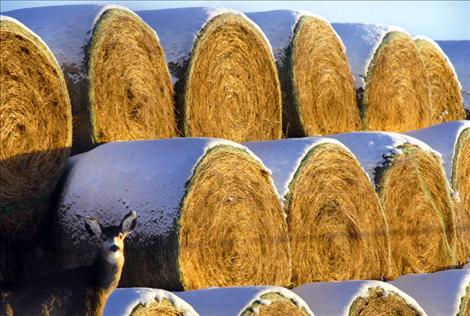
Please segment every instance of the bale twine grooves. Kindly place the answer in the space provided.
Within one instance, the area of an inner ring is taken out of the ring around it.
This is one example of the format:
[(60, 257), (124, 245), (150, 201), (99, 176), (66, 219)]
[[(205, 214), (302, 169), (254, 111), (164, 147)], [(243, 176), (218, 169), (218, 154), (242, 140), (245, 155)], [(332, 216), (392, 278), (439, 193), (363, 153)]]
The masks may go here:
[(413, 41), (405, 32), (392, 31), (387, 33), (374, 53), (367, 70), (366, 85), (363, 98), (363, 118), (368, 130), (394, 131), (398, 132), (411, 130), (429, 126), (431, 122), (431, 109), (430, 88), (423, 63), (420, 58), (418, 50)]
[(210, 150), (196, 168), (181, 208), (181, 216), (179, 220), (179, 268), (184, 289), (196, 289), (212, 286), (236, 286), (264, 284), (288, 285), (290, 280), (290, 251), (284, 215), (268, 173), (254, 160), (243, 151), (220, 147)]
[(98, 143), (122, 140), (134, 140), (166, 138), (176, 136), (176, 125), (174, 109), (173, 89), (163, 51), (156, 33), (131, 11), (118, 8), (111, 8), (104, 11), (95, 24), (89, 46), (89, 59), (88, 63), (89, 81), (89, 103), (91, 119), (91, 126), (93, 141)]
[(50, 197), (65, 166), (70, 150), (72, 138), (71, 107), (63, 75), (53, 55), (40, 38), (16, 20), (2, 16), (0, 20), (0, 52), (2, 61), (0, 67), (1, 86), (0, 101), (0, 123), (1, 127), (0, 138), (0, 224), (1, 238), (20, 239), (33, 235), (47, 212)]
[(462, 119), (465, 119), (465, 114), (459, 81), (451, 63), (439, 47), (438, 44), (431, 40), (422, 38), (417, 38), (415, 43), (425, 67), (425, 71), (431, 87), (432, 123), (433, 124)]
[(211, 19), (200, 32), (194, 46), (185, 79), (181, 107), (183, 131), (186, 136), (221, 137), (236, 141), (249, 141), (275, 139), (280, 138), (282, 133), (281, 116), (281, 93), (274, 59), (269, 45), (258, 29), (254, 27), (246, 17), (232, 13), (223, 13)]
[(293, 269), (292, 283), (295, 287), (306, 282), (356, 279), (382, 279), (388, 274), (389, 264), (389, 251), (388, 230), (379, 200), (366, 175), (353, 155), (341, 146), (332, 144), (321, 144), (313, 149), (306, 155), (289, 186), (290, 192), (287, 198), (288, 224), (292, 250)]
[(302, 15), (298, 21), (295, 27), (291, 44), (287, 56), (289, 85), (284, 88), (284, 94), (293, 94), (290, 98), (291, 102), (284, 101), (284, 109), (287, 114), (285, 125), (289, 123), (287, 135), (298, 136), (328, 134), (359, 130), (361, 126), (359, 111), (356, 105), (354, 81), (346, 56), (344, 47), (340, 39), (327, 21), (314, 16)]

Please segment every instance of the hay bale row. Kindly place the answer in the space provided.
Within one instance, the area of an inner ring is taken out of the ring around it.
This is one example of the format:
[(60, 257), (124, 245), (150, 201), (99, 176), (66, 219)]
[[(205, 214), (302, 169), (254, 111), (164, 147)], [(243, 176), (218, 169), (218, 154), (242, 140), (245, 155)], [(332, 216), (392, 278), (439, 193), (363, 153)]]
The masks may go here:
[(103, 145), (81, 156), (71, 167), (59, 200), (52, 243), (56, 243), (52, 257), (58, 260), (58, 270), (86, 264), (92, 261), (97, 240), (89, 240), (82, 224), (78, 225), (86, 215), (94, 216), (106, 225), (133, 209), (139, 214), (139, 226), (126, 245), (126, 261), (120, 286), (148, 286), (174, 290), (195, 289), (212, 286), (237, 286), (259, 284), (274, 284), (284, 286), (289, 284), (291, 271), (290, 249), (283, 209), (267, 168), (246, 148), (231, 142), (213, 139), (176, 138), (168, 140), (113, 143)]
[(414, 274), (403, 276), (389, 283), (405, 292), (411, 296), (425, 309), (429, 316), (449, 315), (450, 316), (466, 316), (470, 314), (470, 270), (466, 269), (460, 270), (453, 270), (438, 272), (430, 274)]
[(398, 288), (388, 283), (377, 281), (344, 281), (340, 282), (322, 282), (306, 284), (293, 289), (293, 292), (306, 301), (316, 316), (331, 315), (351, 316), (362, 315), (392, 315), (423, 316), (427, 315), (424, 310), (414, 298)]
[(176, 136), (176, 124), (174, 116), (174, 100), (173, 89), (162, 48), (156, 33), (135, 14), (126, 8), (115, 6), (106, 6), (88, 5), (84, 6), (65, 6), (25, 9), (8, 12), (8, 15), (23, 22), (40, 36), (49, 46), (56, 57), (65, 75), (70, 93), (74, 120), (73, 153), (84, 152), (99, 143), (121, 140), (134, 140), (164, 138)]
[(387, 226), (379, 199), (359, 163), (351, 152), (339, 142), (329, 138), (307, 138), (268, 142), (248, 143), (244, 144), (255, 153), (271, 171), (278, 191), (284, 200), (292, 252), (292, 285), (297, 286), (307, 282), (356, 279), (383, 279), (389, 274), (390, 258)]
[(455, 212), (455, 216), (457, 239), (457, 260), (460, 265), (465, 264), (470, 256), (470, 121), (456, 121), (433, 126), (431, 127), (410, 132), (408, 134), (426, 143), (442, 155), (442, 163), (448, 180), (453, 190), (453, 200)]
[(226, 316), (236, 316), (240, 315), (247, 316), (263, 315), (268, 316), (273, 315), (308, 316), (314, 315), (304, 300), (294, 293), (284, 288), (272, 286), (263, 286), (261, 287), (242, 287), (220, 288), (214, 288), (195, 291), (180, 292), (174, 293), (177, 295), (193, 306), (193, 307), (200, 315), (215, 316), (221, 315), (221, 313)]
[(370, 178), (377, 191), (384, 209), (385, 217), (388, 223), (391, 252), (391, 278), (404, 274), (430, 272), (441, 270), (456, 264), (455, 255), (455, 245), (456, 241), (455, 220), (451, 199), (451, 190), (442, 167), (440, 155), (423, 142), (408, 136), (393, 133), (375, 132), (359, 132), (334, 135), (332, 137), (340, 141), (353, 152)]
[(429, 126), (432, 122), (430, 86), (426, 76), (426, 71), (418, 50), (412, 38), (402, 29), (382, 25), (339, 23), (332, 25), (344, 43), (351, 68), (355, 77), (356, 86), (359, 96), (359, 103), (363, 128), (368, 130), (401, 132)]
[(169, 63), (169, 68), (174, 78), (177, 95), (177, 108), (180, 118), (179, 126), (185, 136), (196, 137), (221, 137), (236, 141), (251, 141), (281, 138), (281, 93), (275, 63), (270, 45), (263, 33), (252, 21), (241, 12), (230, 10), (199, 8), (184, 8), (152, 11), (140, 11), (139, 15), (158, 32)]
[[(14, 240), (33, 237), (47, 212), (52, 194), (64, 168), (69, 155), (72, 139), (71, 107), (63, 75), (55, 58), (47, 46), (36, 34), (15, 19), (0, 16), (0, 55), (2, 61), (0, 67), (0, 123), (1, 127), (0, 136), (0, 249), (4, 246), (5, 239)], [(0, 264), (7, 254), (3, 253)]]
[(360, 123), (359, 112), (355, 100), (355, 92), (353, 78), (347, 59), (344, 44), (326, 19), (307, 12), (301, 12), (281, 10), (276, 11), (251, 13), (247, 15), (261, 27), (272, 45), (283, 93), (283, 129), (286, 136), (293, 137), (354, 131), (360, 129)]
[(119, 288), (114, 290), (107, 302), (104, 312), (104, 316), (149, 316), (153, 315), (170, 316), (199, 316), (192, 306), (176, 295), (172, 293), (163, 290), (147, 288)]

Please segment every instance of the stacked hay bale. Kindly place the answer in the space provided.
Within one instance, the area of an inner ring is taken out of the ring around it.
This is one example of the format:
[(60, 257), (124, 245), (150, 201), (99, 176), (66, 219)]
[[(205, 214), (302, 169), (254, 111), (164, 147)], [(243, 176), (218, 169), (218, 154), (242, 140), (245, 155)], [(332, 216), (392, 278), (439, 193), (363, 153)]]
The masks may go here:
[(427, 311), (430, 316), (446, 315), (459, 316), (465, 316), (470, 314), (470, 270), (466, 269), (460, 270), (451, 270), (427, 274), (415, 274), (403, 276), (390, 283), (410, 295)]
[(448, 121), (463, 119), (465, 118), (465, 113), (463, 105), (463, 101), (461, 95), (461, 86), (454, 68), (448, 58), (436, 42), (431, 39), (422, 36), (415, 38), (415, 43), (419, 51), (420, 55), (425, 67), (427, 77), (431, 86), (432, 123), (436, 124)]
[(423, 316), (427, 315), (423, 309), (415, 299), (399, 289), (387, 283), (376, 281), (344, 281), (342, 282), (325, 282), (306, 284), (293, 289), (293, 292), (303, 298), (311, 308), (316, 316), (337, 315), (345, 316), (368, 315), (390, 315)]
[(265, 284), (287, 285), (290, 281), (290, 251), (284, 213), (269, 172), (255, 156), (244, 147), (228, 141), (209, 139), (174, 138), (169, 140), (112, 143), (101, 146), (85, 154), (72, 166), (60, 198), (55, 239), (58, 243), (55, 255), (63, 268), (84, 264), (91, 260), (93, 246), (80, 222), (83, 216), (90, 215), (100, 219), (105, 224), (110, 224), (130, 209), (136, 210), (139, 215), (139, 224), (126, 246), (126, 259), (121, 286), (147, 286), (173, 290), (180, 289), (195, 289), (212, 286), (233, 286)]
[(263, 315), (264, 316), (284, 315), (297, 316), (313, 316), (312, 312), (308, 306), (301, 298), (291, 291), (281, 287), (269, 286), (261, 287), (214, 288), (195, 291), (180, 292), (176, 294), (192, 305), (201, 315), (212, 316), (219, 316), (223, 310), (223, 315), (228, 316), (236, 316), (240, 315), (247, 316)]
[(359, 130), (361, 126), (359, 112), (355, 99), (355, 91), (352, 73), (348, 63), (344, 46), (336, 33), (327, 20), (307, 12), (301, 12), (282, 10), (276, 11), (251, 13), (247, 15), (261, 27), (270, 41), (275, 56), (281, 83), (283, 96), (283, 128), (285, 135), (292, 137), (311, 135), (339, 133)]
[(456, 121), (433, 126), (431, 127), (410, 132), (408, 134), (426, 143), (441, 154), (442, 158), (442, 163), (449, 182), (454, 191), (453, 196), (453, 200), (455, 208), (455, 217), (457, 237), (457, 258), (460, 265), (465, 264), (470, 256), (470, 121)]
[(139, 12), (140, 16), (160, 34), (162, 42), (176, 86), (180, 128), (185, 136), (220, 137), (236, 141), (248, 141), (278, 139), (282, 136), (281, 115), (281, 93), (275, 63), (269, 43), (260, 29), (241, 12), (200, 8), (175, 9)]
[(45, 43), (34, 33), (15, 19), (0, 16), (0, 41), (1, 66), (0, 123), (1, 127), (0, 138), (1, 146), (0, 157), (0, 230), (1, 248), (5, 239), (15, 240), (34, 236), (48, 210), (50, 198), (65, 167), (72, 140), (72, 126), (71, 107), (63, 75), (55, 58)]
[(173, 89), (162, 49), (157, 34), (137, 16), (126, 8), (114, 6), (103, 7), (92, 5), (83, 6), (67, 6), (25, 9), (8, 12), (8, 15), (15, 17), (37, 32), (51, 48), (58, 60), (65, 74), (71, 95), (74, 117), (74, 153), (85, 151), (100, 143), (121, 140), (131, 140), (165, 138), (176, 136), (176, 123), (174, 115), (174, 102)]
[(431, 124), (431, 107), (430, 86), (426, 76), (425, 68), (413, 39), (404, 30), (394, 27), (379, 25), (355, 24), (332, 24), (345, 44), (348, 57), (355, 79), (358, 92), (358, 102), (361, 109), (361, 116), (364, 129), (401, 132), (426, 127)]
[(177, 296), (169, 292), (163, 290), (147, 288), (117, 288), (111, 295), (105, 307), (104, 316), (144, 316), (148, 315), (175, 316), (199, 316), (199, 314), (186, 302)]
[(284, 199), (292, 251), (292, 284), (296, 286), (307, 282), (355, 279), (382, 279), (389, 274), (389, 261), (390, 257), (387, 225), (382, 210), (379, 199), (359, 163), (351, 152), (339, 142), (329, 138), (307, 138), (245, 144), (254, 152), (272, 172), (274, 181), (279, 192)]
[(451, 190), (442, 167), (440, 155), (424, 143), (409, 136), (394, 133), (374, 132), (360, 132), (334, 135), (332, 137), (342, 142), (353, 152), (369, 175), (375, 186), (381, 200), (389, 227), (389, 231), (391, 251), (391, 277), (411, 273), (433, 272), (455, 265), (455, 246), (456, 238), (454, 216), (451, 201)]
[(470, 74), (468, 70), (470, 67), (470, 41), (437, 41), (438, 44), (442, 49), (448, 57), (454, 67), (459, 79), (459, 82), (461, 83), (462, 97), (464, 102), (464, 106), (467, 115), (467, 119), (470, 119)]

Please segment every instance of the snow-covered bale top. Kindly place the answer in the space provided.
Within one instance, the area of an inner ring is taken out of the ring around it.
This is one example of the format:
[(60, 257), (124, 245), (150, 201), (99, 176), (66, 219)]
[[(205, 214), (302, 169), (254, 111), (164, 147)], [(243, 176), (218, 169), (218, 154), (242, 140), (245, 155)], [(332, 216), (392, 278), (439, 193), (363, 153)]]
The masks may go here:
[(269, 286), (261, 287), (242, 287), (220, 288), (213, 288), (195, 291), (178, 292), (174, 293), (180, 297), (193, 306), (193, 307), (200, 315), (211, 316), (218, 316), (222, 314), (225, 316), (258, 315), (261, 311), (264, 315), (279, 315), (284, 311), (283, 315), (298, 316), (312, 316), (314, 315), (304, 300), (291, 291), (281, 287)]
[[(87, 215), (95, 216), (105, 225), (113, 223), (131, 209), (138, 213), (138, 224), (135, 232), (128, 241), (126, 263), (121, 286), (149, 286), (167, 289), (192, 289), (214, 285), (226, 286), (249, 282), (288, 284), (290, 276), (289, 264), (290, 260), (287, 233), (282, 207), (268, 169), (245, 147), (229, 141), (205, 138), (175, 138), (155, 141), (119, 142), (106, 144), (76, 158), (69, 171), (58, 205), (58, 216), (56, 228), (60, 245), (58, 257), (63, 268), (85, 263), (89, 260), (93, 249), (82, 224), (83, 217)], [(234, 271), (225, 266), (227, 256), (240, 268)], [(200, 248), (206, 249), (202, 254)]]
[(397, 314), (416, 314), (424, 316), (426, 313), (416, 300), (409, 295), (392, 285), (378, 281), (344, 281), (342, 282), (326, 282), (306, 284), (293, 289), (294, 292), (305, 300), (316, 316), (327, 316), (332, 315), (345, 316), (366, 315)]
[(452, 270), (444, 271), (428, 274), (412, 274), (403, 276), (389, 283), (393, 285), (414, 298), (426, 311), (431, 316), (438, 316), (442, 315), (455, 316), (460, 316), (467, 315), (470, 311), (470, 270), (466, 269)]
[(106, 305), (104, 313), (104, 316), (130, 316), (137, 310), (145, 313), (145, 308), (151, 308), (152, 315), (175, 315), (175, 314), (187, 316), (200, 316), (189, 304), (179, 297), (172, 293), (161, 289), (143, 288), (117, 288), (110, 296)]

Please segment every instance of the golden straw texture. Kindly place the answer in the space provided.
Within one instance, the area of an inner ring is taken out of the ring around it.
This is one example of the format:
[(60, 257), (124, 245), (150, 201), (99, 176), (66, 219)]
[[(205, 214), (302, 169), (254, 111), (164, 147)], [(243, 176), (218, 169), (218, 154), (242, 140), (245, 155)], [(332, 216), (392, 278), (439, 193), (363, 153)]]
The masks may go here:
[(387, 221), (389, 225), (389, 230), (392, 260), (392, 277), (405, 274), (414, 273), (432, 272), (450, 267), (455, 264), (455, 255), (454, 251), (456, 238), (454, 216), (450, 199), (449, 186), (438, 157), (413, 145), (406, 144), (398, 148), (403, 152), (395, 156), (383, 170), (378, 173), (383, 172), (378, 178), (379, 195), (383, 204)]
[(22, 238), (33, 235), (46, 213), (50, 197), (64, 169), (70, 150), (72, 138), (71, 106), (62, 72), (52, 54), (42, 41), (22, 25), (11, 20), (1, 20), (0, 25), (0, 53), (1, 57), (0, 74), (0, 123), (1, 127), (0, 136), (1, 149), (0, 158), (0, 237)]
[(287, 315), (292, 316), (306, 316), (310, 314), (303, 308), (297, 306), (292, 300), (281, 295), (277, 293), (268, 293), (261, 295), (260, 300), (267, 300), (271, 303), (267, 305), (261, 304), (259, 300), (249, 306), (240, 316), (253, 316), (257, 315), (264, 316), (283, 316)]
[(419, 316), (422, 314), (412, 306), (407, 303), (402, 297), (395, 293), (387, 293), (383, 288), (378, 287), (368, 289), (368, 295), (365, 297), (359, 297), (355, 299), (350, 308), (348, 315), (355, 316), (390, 315), (413, 316)]
[(343, 45), (328, 22), (320, 18), (309, 16), (301, 16), (295, 28), (290, 49), (291, 53), (289, 57), (290, 86), (285, 88), (283, 93), (292, 93), (292, 102), (284, 102), (285, 111), (288, 115), (286, 124), (292, 125), (293, 131), (289, 131), (289, 125), (286, 134), (297, 136), (339, 133), (359, 130), (361, 126), (359, 110), (356, 104), (355, 95), (355, 88), (352, 73), (348, 63)]
[(241, 150), (226, 149), (222, 146), (211, 149), (198, 165), (189, 185), (187, 194), (182, 204), (179, 225), (178, 262), (182, 284), (185, 289), (197, 289), (213, 286), (234, 286), (270, 284), (284, 286), (290, 283), (290, 251), (286, 226), (281, 204), (270, 181), (270, 176), (258, 163)]
[(130, 315), (135, 316), (184, 316), (186, 315), (184, 311), (179, 311), (169, 299), (164, 298), (160, 301), (155, 301), (147, 305), (140, 304), (133, 309)]
[(368, 130), (391, 131), (406, 131), (431, 126), (431, 110), (430, 87), (423, 63), (420, 58), (419, 53), (413, 41), (407, 34), (394, 31), (387, 34), (375, 52), (372, 60), (367, 71), (367, 78), (363, 101), (363, 120)]
[(425, 67), (425, 71), (431, 88), (432, 122), (434, 124), (461, 119), (465, 119), (465, 113), (458, 80), (447, 59), (443, 55), (435, 46), (435, 44), (423, 39), (417, 39), (415, 42)]
[(94, 28), (89, 50), (89, 97), (91, 117), (91, 126), (94, 142), (98, 143), (122, 140), (136, 140), (166, 138), (176, 136), (176, 124), (174, 110), (173, 88), (171, 82), (163, 51), (154, 31), (135, 15), (123, 9), (108, 9), (100, 18)]
[(185, 136), (219, 137), (241, 142), (249, 141), (279, 139), (282, 133), (281, 112), (281, 99), (280, 86), (274, 59), (272, 55), (270, 46), (256, 28), (245, 18), (232, 13), (226, 13), (212, 18), (201, 31), (193, 49), (186, 76), (181, 106), (183, 128)]
[(322, 144), (311, 150), (303, 160), (290, 185), (290, 193), (287, 199), (289, 233), (291, 242), (293, 264), (292, 281), (293, 287), (307, 282), (358, 279), (383, 279), (388, 273), (390, 256), (387, 226), (378, 197), (357, 160), (347, 151), (338, 145), (330, 144)]

